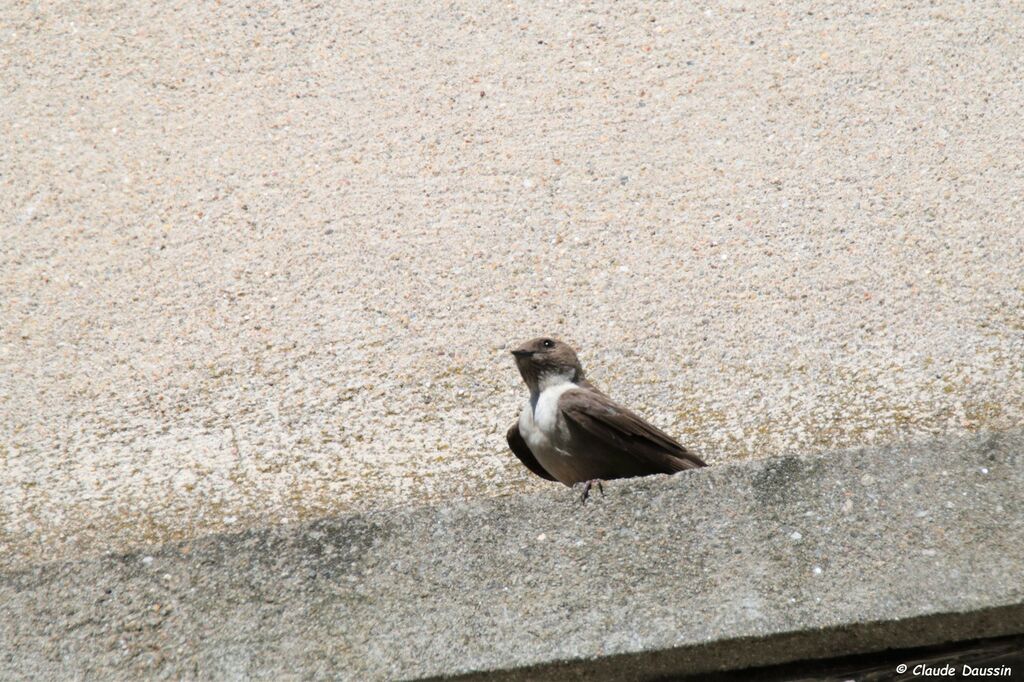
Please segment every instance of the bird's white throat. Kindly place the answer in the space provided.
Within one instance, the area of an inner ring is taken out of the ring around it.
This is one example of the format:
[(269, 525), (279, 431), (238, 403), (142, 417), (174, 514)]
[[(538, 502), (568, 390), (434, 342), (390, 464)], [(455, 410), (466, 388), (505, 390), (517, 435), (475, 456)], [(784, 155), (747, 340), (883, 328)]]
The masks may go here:
[(556, 388), (568, 383), (575, 386), (576, 372), (575, 368), (564, 372), (548, 372), (544, 373), (539, 376), (538, 385), (539, 392), (542, 393), (550, 388)]
[(531, 426), (550, 438), (559, 427), (560, 416), (559, 401), (562, 395), (567, 391), (578, 388), (578, 385), (571, 380), (571, 375), (560, 374), (541, 377), (539, 384), (539, 394), (531, 401), (532, 413)]

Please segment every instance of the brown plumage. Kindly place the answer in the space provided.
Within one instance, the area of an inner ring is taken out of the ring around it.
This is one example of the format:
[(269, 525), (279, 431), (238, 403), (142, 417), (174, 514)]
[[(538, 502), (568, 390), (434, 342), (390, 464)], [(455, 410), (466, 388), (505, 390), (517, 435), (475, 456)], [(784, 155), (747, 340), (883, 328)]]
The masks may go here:
[(531, 471), (541, 477), (568, 485), (585, 482), (584, 500), (592, 482), (662, 473), (669, 474), (706, 465), (702, 460), (671, 437), (636, 414), (614, 402), (586, 380), (581, 364), (572, 348), (558, 340), (542, 337), (528, 342), (512, 351), (521, 374), (530, 391), (530, 399), (523, 408), (519, 421), (508, 430), (507, 439), (510, 449)]

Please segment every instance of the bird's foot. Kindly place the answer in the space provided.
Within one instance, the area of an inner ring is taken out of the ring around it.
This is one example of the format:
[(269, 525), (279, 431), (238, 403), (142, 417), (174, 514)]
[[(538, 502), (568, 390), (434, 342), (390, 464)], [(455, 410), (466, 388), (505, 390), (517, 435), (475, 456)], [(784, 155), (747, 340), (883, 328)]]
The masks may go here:
[(602, 481), (598, 479), (587, 480), (584, 484), (580, 500), (580, 504), (584, 506), (590, 495), (590, 492), (595, 483), (603, 498), (605, 495), (603, 488)]

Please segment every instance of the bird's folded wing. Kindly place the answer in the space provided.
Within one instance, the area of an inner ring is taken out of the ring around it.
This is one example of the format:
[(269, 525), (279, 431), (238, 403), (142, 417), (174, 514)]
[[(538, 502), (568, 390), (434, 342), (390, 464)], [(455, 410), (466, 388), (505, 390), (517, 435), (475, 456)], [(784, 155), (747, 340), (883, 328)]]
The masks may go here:
[(603, 394), (588, 390), (569, 390), (560, 397), (559, 407), (573, 431), (592, 448), (604, 450), (613, 449), (617, 454), (634, 460), (638, 466), (646, 467), (652, 472), (670, 473), (705, 466), (704, 462), (670, 436), (632, 412), (620, 406)]
[(517, 422), (507, 431), (506, 438), (509, 446), (512, 451), (525, 466), (537, 475), (548, 480), (555, 481), (556, 479), (543, 468), (535, 457), (520, 433)]

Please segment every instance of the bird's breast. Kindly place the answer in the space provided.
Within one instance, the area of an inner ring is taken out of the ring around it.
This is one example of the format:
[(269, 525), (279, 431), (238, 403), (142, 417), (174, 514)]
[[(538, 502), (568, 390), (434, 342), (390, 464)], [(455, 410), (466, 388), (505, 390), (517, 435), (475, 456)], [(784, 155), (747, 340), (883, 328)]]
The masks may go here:
[(572, 454), (562, 451), (562, 446), (568, 436), (566, 424), (559, 408), (559, 398), (567, 391), (578, 387), (571, 382), (546, 388), (538, 397), (525, 405), (520, 418), (520, 430), (530, 448), (539, 457), (549, 454), (558, 454), (565, 456)]

